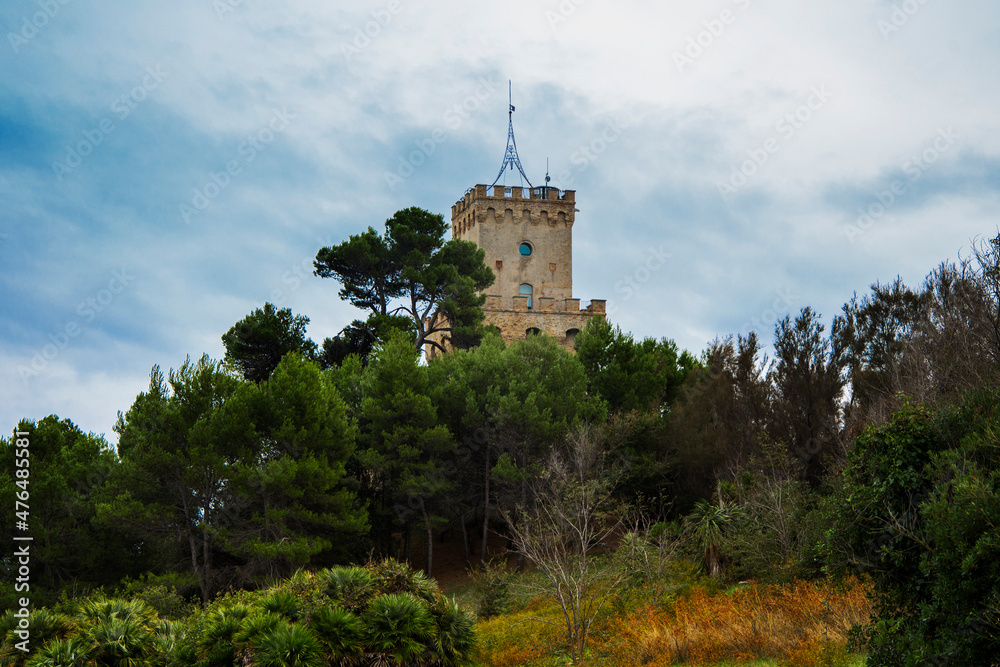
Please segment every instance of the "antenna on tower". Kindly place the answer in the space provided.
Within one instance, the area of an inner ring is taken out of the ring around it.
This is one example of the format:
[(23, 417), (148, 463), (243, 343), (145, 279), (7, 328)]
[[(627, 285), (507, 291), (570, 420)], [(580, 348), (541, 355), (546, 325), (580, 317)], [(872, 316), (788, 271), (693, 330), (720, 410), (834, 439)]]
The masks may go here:
[(526, 175), (521, 165), (517, 152), (512, 121), (512, 115), (515, 109), (512, 103), (512, 84), (509, 79), (509, 126), (507, 146), (503, 163), (497, 177), (491, 186), (495, 186), (503, 176), (508, 167), (512, 170), (516, 167), (523, 181), (528, 183), (528, 187), (533, 187)]

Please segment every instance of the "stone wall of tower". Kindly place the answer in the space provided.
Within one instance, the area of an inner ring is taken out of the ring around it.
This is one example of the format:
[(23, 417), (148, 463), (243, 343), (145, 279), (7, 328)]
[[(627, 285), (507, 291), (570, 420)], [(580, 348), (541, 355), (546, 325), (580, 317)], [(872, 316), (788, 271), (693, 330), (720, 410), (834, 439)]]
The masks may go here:
[[(487, 185), (477, 185), (452, 207), (452, 236), (471, 241), (484, 248), (486, 265), (493, 269), (496, 279), (488, 293), (503, 296), (517, 296), (520, 284), (532, 285), (534, 298), (551, 298), (559, 300), (572, 298), (572, 230), (575, 219), (575, 192), (550, 187), (528, 188), (495, 186), (491, 195)], [(532, 249), (530, 257), (520, 254), (521, 243), (528, 243)]]
[[(586, 308), (580, 309), (580, 299), (565, 299), (560, 302), (552, 298), (542, 298), (529, 310), (526, 297), (505, 298), (494, 295), (488, 296), (483, 308), (485, 323), (498, 327), (502, 338), (508, 342), (523, 339), (532, 334), (544, 334), (553, 337), (565, 348), (572, 351), (575, 337), (590, 318), (597, 316), (604, 317), (606, 313), (606, 300), (592, 300)], [(449, 351), (452, 349), (440, 332), (427, 337)], [(429, 344), (425, 350), (428, 359), (438, 358), (443, 353)]]
[(551, 336), (571, 350), (576, 335), (594, 315), (604, 315), (606, 311), (606, 300), (592, 300), (586, 308), (580, 309), (580, 299), (566, 299), (561, 302), (551, 298), (541, 298), (529, 310), (526, 297), (514, 297), (508, 300), (498, 296), (488, 296), (483, 309), (485, 321), (500, 328), (502, 339), (509, 341), (521, 339), (533, 333), (541, 333)]
[[(575, 191), (547, 187), (529, 188), (495, 186), (475, 185), (452, 208), (452, 237), (472, 241), (485, 250), (485, 263), (493, 270), (497, 280), (488, 290), (483, 310), (485, 323), (497, 326), (504, 341), (511, 342), (537, 333), (550, 335), (571, 351), (576, 335), (591, 317), (606, 315), (605, 300), (592, 300), (586, 308), (580, 309), (580, 300), (572, 297), (572, 230), (575, 219)], [(532, 298), (520, 295), (519, 288), (524, 283), (532, 286)], [(441, 351), (429, 345), (426, 349), (429, 360), (441, 355)], [(521, 243), (528, 243), (533, 250), (526, 258), (520, 251)], [(440, 333), (429, 338), (450, 350)]]

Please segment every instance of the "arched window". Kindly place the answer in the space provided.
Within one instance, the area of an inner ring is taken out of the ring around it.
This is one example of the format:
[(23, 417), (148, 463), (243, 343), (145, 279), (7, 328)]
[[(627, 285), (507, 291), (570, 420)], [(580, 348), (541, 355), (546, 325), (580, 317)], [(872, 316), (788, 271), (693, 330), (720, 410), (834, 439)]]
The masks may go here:
[(576, 328), (572, 328), (566, 331), (566, 342), (572, 344), (580, 330)]
[(519, 287), (519, 296), (527, 296), (527, 307), (530, 308), (532, 307), (532, 298), (533, 290), (532, 285), (528, 284), (521, 284)]
[(528, 328), (526, 331), (526, 337), (529, 337), (534, 335), (538, 335), (541, 333), (540, 329), (533, 327), (532, 328)]

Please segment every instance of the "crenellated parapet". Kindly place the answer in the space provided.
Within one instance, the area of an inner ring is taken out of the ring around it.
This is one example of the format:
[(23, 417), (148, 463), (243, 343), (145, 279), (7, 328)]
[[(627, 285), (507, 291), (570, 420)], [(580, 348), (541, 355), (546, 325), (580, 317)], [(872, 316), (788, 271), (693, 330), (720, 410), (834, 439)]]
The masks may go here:
[(475, 227), (483, 225), (535, 226), (548, 227), (572, 227), (575, 221), (575, 192), (547, 186), (532, 188), (480, 185), (473, 186), (452, 208), (452, 229), (454, 237), (475, 241)]

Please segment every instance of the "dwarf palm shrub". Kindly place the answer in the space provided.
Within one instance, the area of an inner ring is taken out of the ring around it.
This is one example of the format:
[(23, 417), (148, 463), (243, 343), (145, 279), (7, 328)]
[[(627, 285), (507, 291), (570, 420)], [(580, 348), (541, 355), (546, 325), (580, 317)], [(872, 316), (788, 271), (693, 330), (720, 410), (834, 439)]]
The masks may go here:
[(310, 619), (310, 625), (314, 633), (326, 647), (334, 664), (349, 664), (360, 658), (364, 652), (364, 645), (365, 628), (360, 618), (349, 611), (339, 607), (328, 607), (317, 611)]
[(151, 658), (155, 655), (155, 632), (135, 617), (122, 617), (114, 616), (110, 618), (102, 618), (84, 631), (84, 636), (91, 640), (92, 648), (91, 658), (94, 665), (102, 667), (145, 667), (152, 664)]
[(330, 598), (339, 602), (346, 608), (352, 610), (361, 609), (374, 594), (377, 590), (375, 575), (366, 568), (357, 566), (349, 566), (345, 567), (337, 567), (321, 572), (319, 578), (326, 583), (324, 593)]
[(237, 653), (242, 659), (243, 663), (252, 662), (252, 658), (257, 652), (261, 641), (282, 624), (287, 624), (287, 620), (276, 614), (266, 610), (259, 610), (240, 621), (240, 627), (233, 636), (233, 643)]
[(255, 652), (254, 664), (260, 667), (325, 667), (326, 661), (322, 644), (309, 629), (301, 625), (282, 621), (270, 631), (264, 633)]
[(238, 603), (228, 607), (218, 609), (210, 614), (196, 642), (199, 660), (198, 667), (230, 667), (236, 662), (236, 648), (233, 641), (234, 636), (240, 631), (244, 620), (250, 615), (251, 609), (247, 604)]
[(435, 646), (438, 659), (442, 665), (449, 667), (470, 664), (469, 658), (475, 647), (476, 642), (475, 625), (471, 616), (461, 610), (454, 600), (442, 599), (430, 609), (436, 627)]
[(297, 597), (290, 591), (277, 590), (261, 600), (261, 605), (265, 610), (292, 621), (297, 620), (299, 613), (300, 607)]
[(29, 667), (90, 667), (91, 644), (87, 638), (78, 635), (67, 639), (57, 639), (47, 642), (27, 663)]
[[(399, 563), (393, 561), (361, 567), (339, 567), (313, 574), (304, 572), (268, 591), (229, 593), (180, 621), (162, 620), (142, 599), (78, 599), (62, 605), (70, 616), (42, 610), (32, 613), (32, 645), (37, 648), (34, 655), (15, 650), (7, 640), (0, 649), (6, 655), (0, 667), (247, 667), (356, 667), (400, 665), (446, 667), (467, 665), (475, 643), (472, 617), (442, 595), (435, 582)], [(12, 637), (19, 621), (10, 613), (0, 616), (0, 636)]]
[[(49, 642), (67, 639), (77, 631), (77, 625), (65, 615), (42, 609), (31, 613), (28, 621), (32, 647), (40, 647)], [(19, 619), (15, 617), (13, 611), (8, 611), (0, 617), (0, 663), (6, 667), (25, 667), (32, 654), (17, 649), (16, 644), (21, 640), (13, 631), (19, 627)]]
[(369, 606), (363, 618), (366, 630), (366, 642), (369, 652), (383, 656), (392, 656), (398, 665), (405, 665), (419, 662), (429, 657), (430, 649), (434, 641), (434, 623), (426, 606), (420, 600), (410, 593), (394, 593), (378, 597)]

